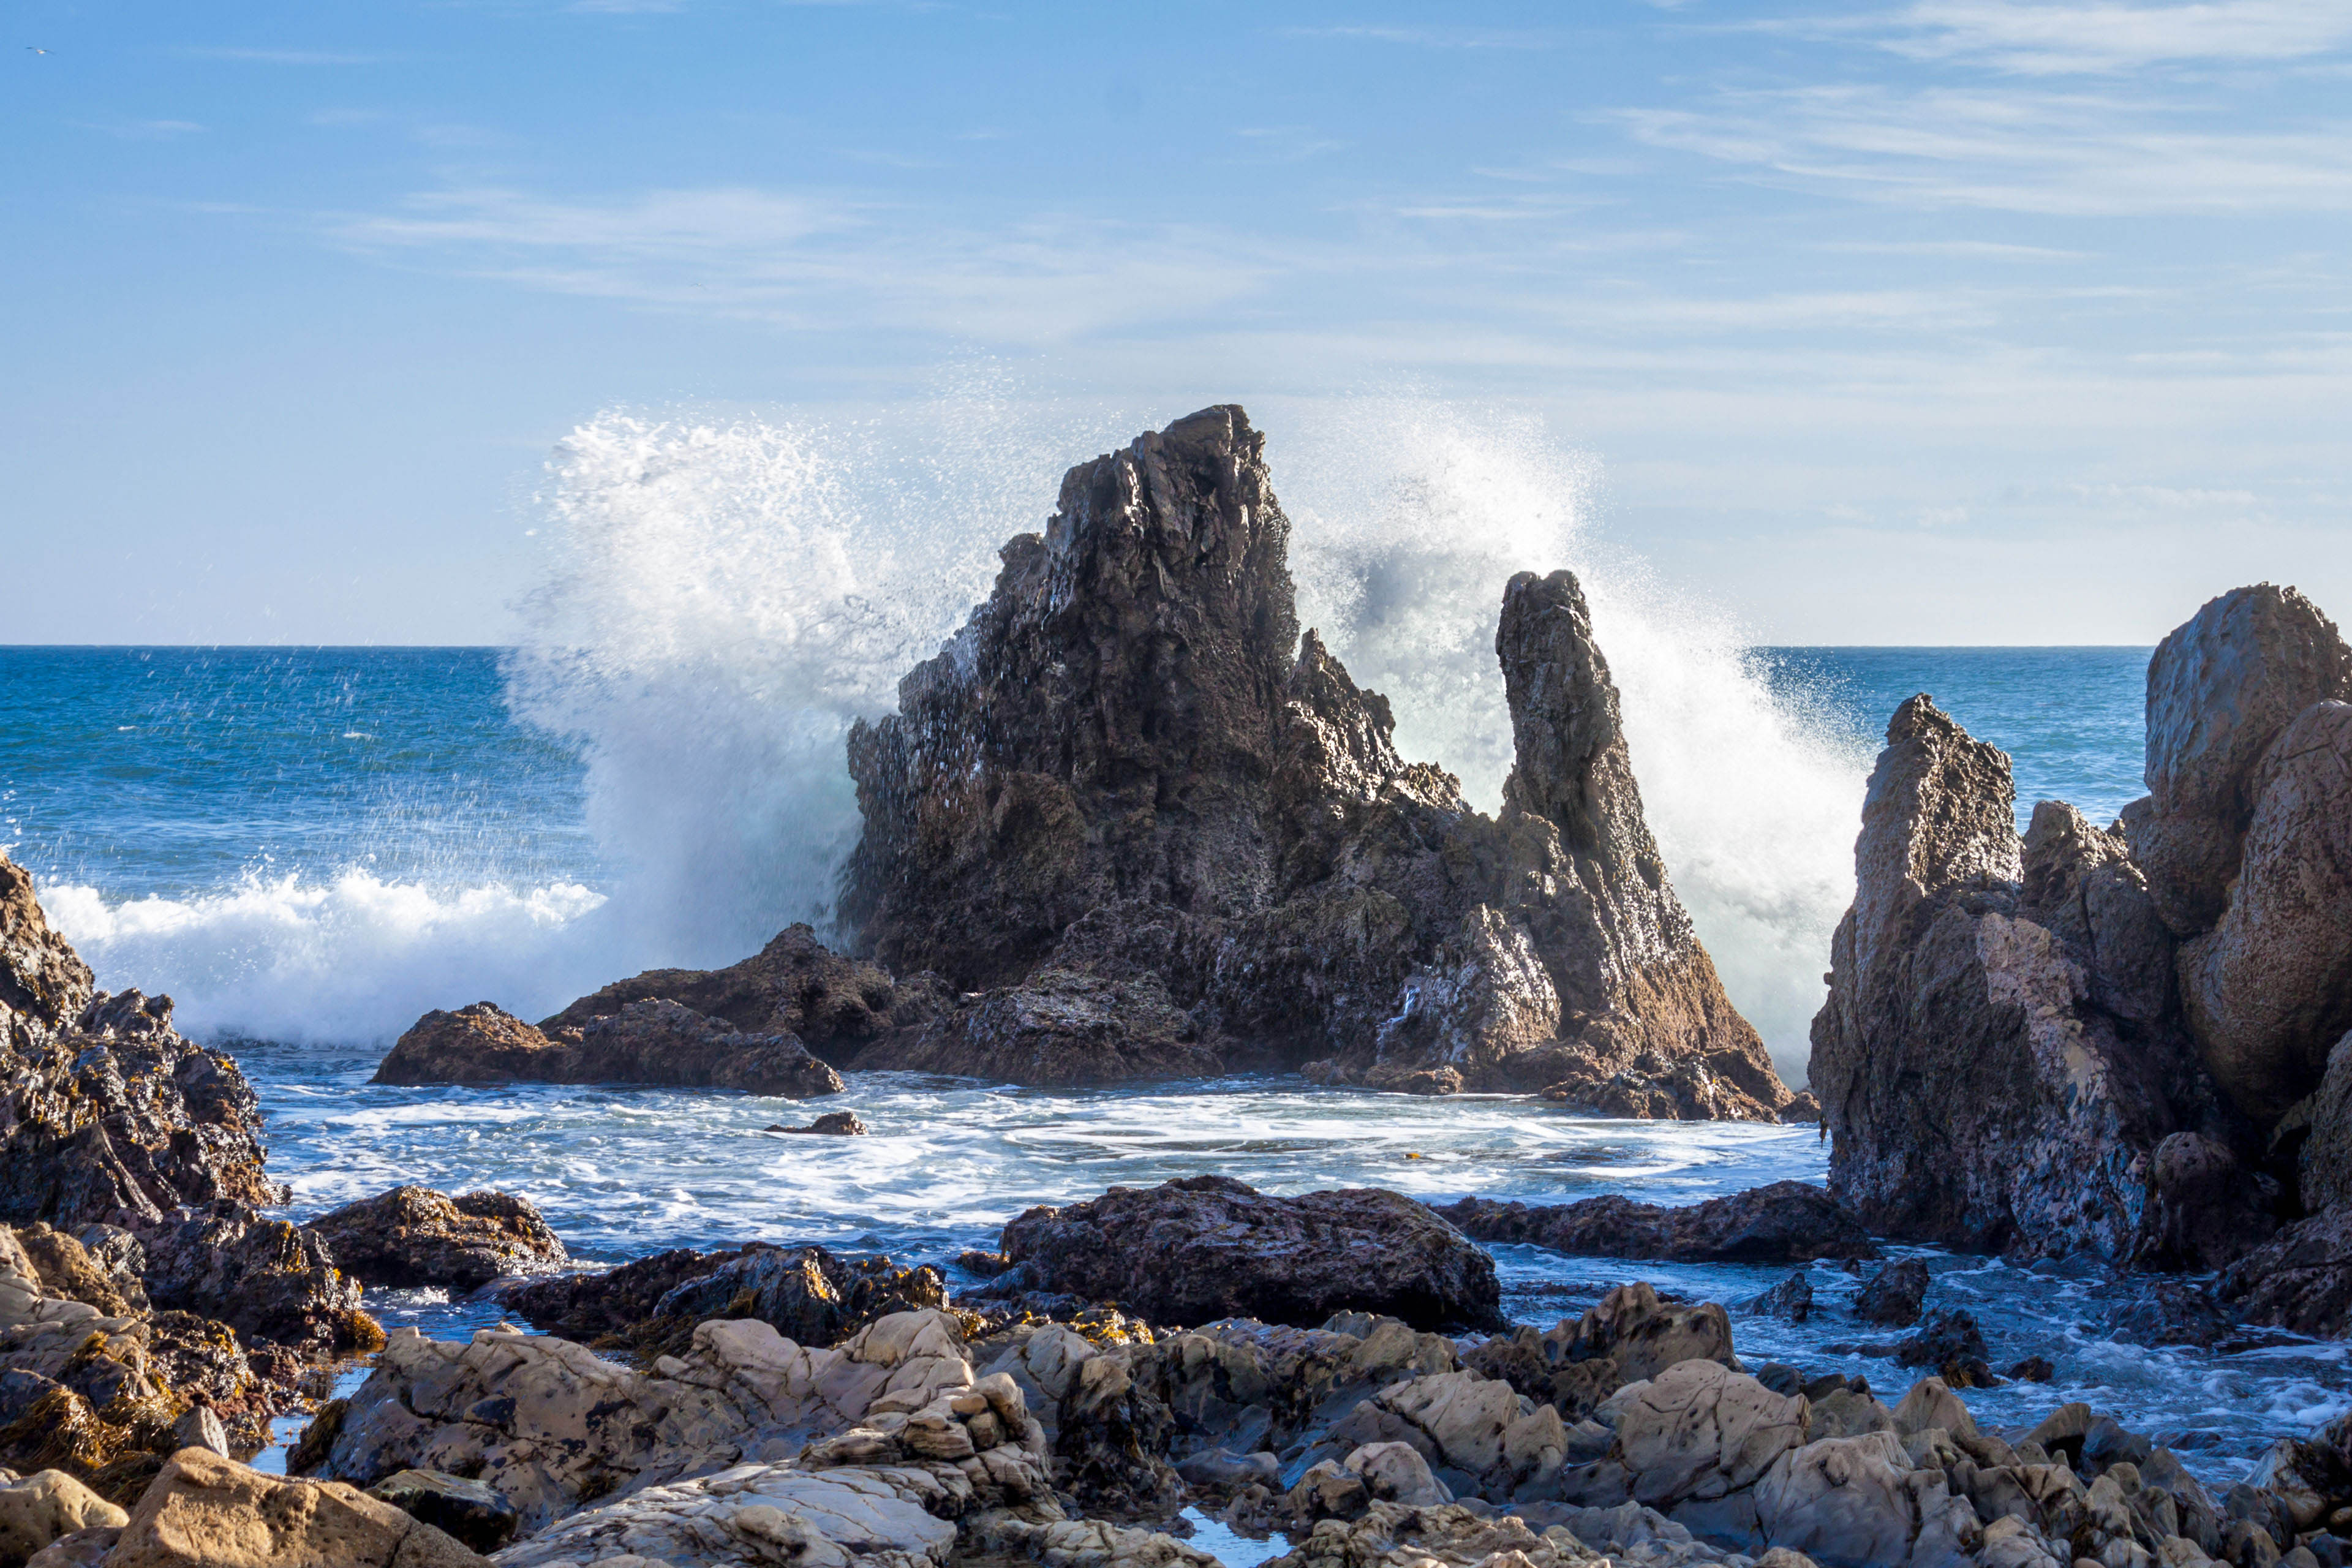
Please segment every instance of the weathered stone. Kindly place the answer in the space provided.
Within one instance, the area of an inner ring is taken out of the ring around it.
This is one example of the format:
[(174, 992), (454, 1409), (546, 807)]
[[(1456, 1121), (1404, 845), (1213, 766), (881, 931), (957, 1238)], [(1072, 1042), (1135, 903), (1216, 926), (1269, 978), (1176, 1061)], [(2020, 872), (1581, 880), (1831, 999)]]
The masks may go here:
[(84, 1530), (122, 1527), (130, 1517), (123, 1510), (102, 1499), (69, 1475), (50, 1468), (25, 1478), (0, 1483), (0, 1563), (21, 1563), (59, 1538)]
[(421, 1186), (403, 1185), (379, 1196), (340, 1207), (310, 1222), (309, 1228), (327, 1243), (338, 1268), (366, 1284), (391, 1287), (449, 1286), (467, 1292), (500, 1277), (529, 1274), (561, 1268), (569, 1261), (564, 1247), (528, 1199), (489, 1191), (450, 1196)]
[(766, 1131), (833, 1136), (866, 1136), (870, 1130), (854, 1111), (835, 1111), (818, 1115), (806, 1126), (790, 1127), (775, 1123), (767, 1128)]
[(1773, 1317), (1794, 1322), (1806, 1321), (1813, 1310), (1813, 1294), (1808, 1275), (1801, 1269), (1791, 1273), (1778, 1285), (1747, 1302), (1744, 1310), (1756, 1314)]
[(1831, 995), (1814, 1023), (1811, 1075), (1832, 1144), (1830, 1189), (1878, 1234), (2032, 1256), (2090, 1249), (2122, 1263), (2151, 1251), (2162, 1228), (2150, 1215), (2149, 1155), (2173, 1131), (2228, 1130), (2185, 1034), (2169, 1010), (2148, 1018), (2144, 942), (2120, 944), (2130, 962), (2110, 973), (2099, 945), (2111, 923), (2146, 934), (2128, 907), (2140, 896), (2110, 842), (2067, 813), (2041, 814), (2030, 864), (2013, 827), (2009, 759), (1975, 740), (1920, 695), (1899, 707), (1873, 774), (1856, 848), (1857, 898), (1834, 937)]
[(189, 1449), (173, 1457), (132, 1512), (108, 1563), (109, 1568), (307, 1568), (331, 1563), (342, 1568), (486, 1568), (487, 1561), (431, 1526), (349, 1487), (270, 1478), (205, 1450)]
[(2188, 938), (2211, 927), (2223, 910), (2230, 881), (2239, 872), (2241, 842), (2260, 793), (2253, 777), (2276, 736), (2314, 702), (2352, 698), (2352, 658), (2333, 624), (2298, 591), (2264, 584), (2233, 590), (2207, 604), (2158, 646), (2147, 670), (2146, 772), (2149, 795), (2126, 808), (2123, 820), (2159, 910), (2177, 934)]
[(484, 1001), (453, 1012), (429, 1012), (396, 1042), (372, 1081), (387, 1084), (493, 1084), (518, 1081), (572, 1083), (635, 1083), (737, 1089), (754, 1094), (800, 1098), (840, 1092), (843, 1084), (834, 1069), (812, 1055), (795, 1034), (745, 1034), (730, 1022), (708, 1016), (668, 999), (636, 1000), (553, 1037)]
[(1549, 1207), (1468, 1197), (1434, 1211), (1475, 1240), (1530, 1244), (1572, 1254), (1685, 1262), (1805, 1262), (1819, 1258), (1868, 1258), (1878, 1253), (1860, 1222), (1820, 1186), (1788, 1180), (1677, 1209), (1640, 1203), (1614, 1194)]
[(1001, 1247), (1013, 1266), (982, 1288), (990, 1295), (1041, 1289), (1117, 1304), (1152, 1321), (1189, 1325), (1225, 1317), (1252, 1317), (1307, 1327), (1350, 1309), (1394, 1316), (1417, 1328), (1500, 1326), (1499, 1291), (1490, 1257), (1418, 1203), (1381, 1189), (1353, 1189), (1276, 1198), (1229, 1178), (1201, 1175), (1143, 1190), (1116, 1187), (1086, 1204), (1029, 1210), (1004, 1227)]
[(648, 971), (579, 999), (539, 1025), (543, 1032), (581, 1028), (642, 1001), (667, 1000), (728, 1024), (745, 1035), (793, 1035), (826, 1059), (847, 1064), (867, 1045), (926, 1025), (946, 1002), (944, 987), (929, 974), (900, 982), (874, 964), (833, 952), (816, 941), (811, 926), (798, 922), (773, 938), (759, 954), (726, 968), (709, 971), (667, 969)]
[[(1564, 1086), (1584, 1104), (1634, 1094), (1647, 1113), (1769, 1117), (1791, 1099), (1727, 999), (1665, 879), (1633, 783), (1612, 687), (1573, 578), (1521, 576), (1507, 590), (1497, 637), (1518, 758), (1499, 820), (1468, 812), (1451, 776), (1397, 756), (1387, 702), (1357, 688), (1312, 633), (1299, 637), (1286, 559), (1288, 524), (1272, 493), (1259, 437), (1238, 408), (1218, 406), (1069, 472), (1046, 533), (1011, 541), (994, 591), (948, 649), (901, 681), (898, 713), (853, 730), (848, 751), (866, 827), (845, 879), (843, 919), (885, 965), (937, 970), (957, 987), (998, 994), (935, 1027), (919, 1065), (1063, 1082), (1203, 1070), (1180, 1046), (1282, 1066), (1317, 1058), (1322, 1080), (1413, 1089)], [(1105, 987), (1141, 987), (1136, 1031), (1093, 1027), (1079, 973)], [(898, 1044), (870, 1061), (916, 1060)]]
[(2252, 774), (2253, 809), (2241, 841), (2238, 869), (2227, 885), (2227, 904), (2211, 931), (2185, 943), (2179, 952), (2180, 989), (2189, 1022), (2211, 1073), (2242, 1109), (2267, 1126), (2322, 1081), (2329, 1050), (2352, 1025), (2352, 701), (2317, 701), (2292, 720), (2263, 755)]
[(1633, 1500), (1664, 1511), (1687, 1500), (1711, 1500), (1755, 1484), (1785, 1455), (1806, 1443), (1807, 1401), (1773, 1394), (1754, 1380), (1711, 1361), (1688, 1361), (1664, 1370), (1626, 1403), (1618, 1428), (1623, 1463), (1633, 1479)]
[(381, 1331), (362, 1309), (362, 1285), (336, 1268), (325, 1242), (312, 1231), (283, 1220), (265, 1218), (239, 1203), (219, 1202), (200, 1209), (183, 1209), (138, 1229), (148, 1260), (147, 1287), (156, 1304), (228, 1322), (247, 1337), (287, 1345), (310, 1357), (373, 1350), (381, 1342)]
[[(1914, 1561), (1914, 1543), (1930, 1520), (1943, 1524), (1955, 1505), (1940, 1471), (1914, 1472), (1902, 1447), (1889, 1433), (1821, 1441), (1788, 1452), (1756, 1486), (1756, 1509), (1763, 1534), (1776, 1547), (1800, 1552), (1825, 1568), (1856, 1568)], [(1973, 1550), (1981, 1540), (1971, 1511), (1950, 1531), (1960, 1553)]]
[(499, 1301), (547, 1331), (590, 1343), (626, 1346), (644, 1353), (682, 1352), (699, 1323), (713, 1318), (754, 1318), (771, 1324), (799, 1344), (830, 1347), (883, 1316), (947, 1305), (944, 1279), (934, 1267), (897, 1268), (888, 1258), (840, 1258), (820, 1247), (784, 1248), (755, 1242), (742, 1248), (708, 1253), (676, 1248), (608, 1270), (525, 1281), (499, 1291)]
[(1919, 1321), (1930, 1276), (1925, 1263), (1917, 1259), (1903, 1259), (1889, 1263), (1874, 1272), (1857, 1292), (1853, 1304), (1853, 1316), (1864, 1321), (1893, 1327), (1907, 1327)]
[(1165, 986), (1155, 974), (1118, 980), (1061, 968), (1045, 966), (1021, 982), (950, 1010), (918, 1035), (883, 1042), (860, 1054), (860, 1068), (938, 1072), (1043, 1087), (1075, 1087), (1134, 1080), (1215, 1075), (1223, 1069), (1219, 1052), (1198, 1040), (1192, 1019), (1170, 1003)]
[(2303, 1334), (2336, 1338), (2352, 1329), (2352, 1205), (2339, 1205), (2280, 1230), (2273, 1238), (2228, 1267), (2215, 1285), (2217, 1298), (2245, 1322), (2284, 1328)]
[(520, 1514), (511, 1502), (484, 1483), (429, 1470), (409, 1469), (395, 1473), (368, 1489), (368, 1495), (439, 1530), (472, 1550), (486, 1554), (494, 1552), (512, 1540), (520, 1524)]

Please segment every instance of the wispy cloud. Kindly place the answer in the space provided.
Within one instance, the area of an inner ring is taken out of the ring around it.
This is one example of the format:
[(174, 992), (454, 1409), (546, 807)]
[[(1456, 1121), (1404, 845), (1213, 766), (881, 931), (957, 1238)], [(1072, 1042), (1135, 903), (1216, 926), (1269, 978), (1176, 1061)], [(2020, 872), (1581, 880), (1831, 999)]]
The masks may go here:
[(966, 332), (1024, 342), (1047, 342), (1201, 315), (1257, 289), (1269, 268), (1233, 238), (1180, 226), (1134, 226), (1046, 216), (982, 232), (957, 230), (929, 214), (838, 195), (731, 188), (659, 191), (612, 201), (560, 201), (508, 189), (469, 188), (419, 195), (395, 211), (329, 219), (328, 234), (341, 245), (382, 257), (545, 290), (820, 329), (882, 326)]
[(1726, 94), (1699, 108), (1630, 110), (1611, 116), (1639, 142), (1709, 158), (1766, 177), (1872, 201), (1929, 207), (1981, 208), (2063, 216), (2210, 215), (2352, 210), (2352, 121), (2327, 121), (2289, 131), (2209, 129), (2184, 107), (2113, 96), (1953, 89), (1910, 91), (1865, 84)]
[(388, 63), (394, 57), (378, 54), (339, 50), (215, 46), (190, 46), (181, 52), (195, 58), (230, 61), (296, 67), (342, 67)]
[(1917, 0), (1891, 11), (1861, 16), (1794, 19), (1763, 25), (1773, 30), (1813, 37), (1862, 37), (1902, 57), (1923, 61), (1959, 61), (2022, 74), (2126, 73), (2158, 65), (2275, 62), (2305, 59), (2352, 47), (2352, 8), (2339, 0), (2201, 0), (2189, 4), (2135, 4), (2121, 0)]

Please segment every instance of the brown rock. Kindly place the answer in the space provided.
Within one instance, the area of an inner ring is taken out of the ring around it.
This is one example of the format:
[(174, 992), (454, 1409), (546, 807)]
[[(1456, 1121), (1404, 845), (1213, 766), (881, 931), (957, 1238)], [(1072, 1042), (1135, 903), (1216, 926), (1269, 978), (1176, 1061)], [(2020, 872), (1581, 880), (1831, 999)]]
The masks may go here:
[(2151, 659), (2147, 674), (2147, 781), (2150, 794), (2123, 814), (2134, 852), (2166, 921), (2182, 938), (2195, 935), (2216, 923), (2239, 866), (2240, 843), (2256, 805), (2255, 773), (2276, 735), (2314, 702), (2352, 699), (2352, 656), (2332, 622), (2297, 591), (2264, 584), (2235, 589), (2211, 601), (2163, 641)]
[(2352, 1032), (2338, 1040), (2329, 1054), (2320, 1086), (2302, 1109), (2301, 1121), (2307, 1131), (2299, 1152), (2300, 1195), (2305, 1207), (2314, 1213), (2352, 1203)]
[(1223, 1068), (1217, 1052), (1195, 1040), (1192, 1021), (1169, 1002), (1164, 985), (1153, 974), (1125, 981), (1048, 966), (1018, 985), (1000, 989), (947, 1014), (915, 1038), (883, 1042), (859, 1055), (859, 1069), (894, 1069), (946, 1073), (1040, 1087), (1070, 1087), (1135, 1080), (1217, 1075)]
[(367, 1285), (395, 1287), (446, 1286), (467, 1292), (500, 1277), (544, 1272), (563, 1267), (569, 1260), (564, 1247), (529, 1200), (493, 1191), (451, 1196), (419, 1186), (403, 1185), (376, 1197), (340, 1207), (310, 1222), (310, 1228), (326, 1241), (339, 1268)]
[(149, 1259), (147, 1288), (156, 1305), (227, 1322), (247, 1336), (287, 1345), (310, 1357), (373, 1351), (383, 1342), (382, 1330), (362, 1310), (362, 1282), (338, 1270), (324, 1239), (303, 1226), (259, 1215), (243, 1205), (226, 1202), (179, 1211), (139, 1231)]
[(39, 905), (30, 875), (0, 854), (0, 1047), (19, 1051), (41, 1044), (79, 1015), (91, 999), (94, 988), (92, 973), (61, 935), (49, 927)]
[(739, 1089), (750, 1093), (800, 1098), (841, 1091), (839, 1074), (811, 1055), (797, 1037), (788, 1034), (745, 1035), (726, 1020), (709, 1017), (667, 999), (635, 1000), (555, 1039), (484, 1001), (454, 1013), (430, 1012), (397, 1041), (372, 1081), (391, 1084), (510, 1082), (632, 1083)]
[(270, 1477), (200, 1449), (187, 1449), (174, 1455), (140, 1501), (108, 1562), (109, 1568), (486, 1568), (488, 1562), (441, 1531), (349, 1486), (332, 1482), (290, 1481)]
[(1004, 1227), (1000, 1248), (1013, 1265), (984, 1287), (990, 1296), (1039, 1289), (1108, 1302), (1150, 1322), (1189, 1325), (1243, 1316), (1309, 1328), (1350, 1310), (1397, 1317), (1416, 1329), (1500, 1326), (1499, 1294), (1491, 1258), (1459, 1232), (1409, 1198), (1379, 1189), (1349, 1189), (1277, 1198), (1225, 1177), (1201, 1175), (1142, 1190), (1117, 1187), (1085, 1204), (1031, 1209)]
[(2329, 1050), (2352, 1024), (2352, 702), (2315, 702), (2284, 727), (2246, 781), (2254, 803), (2215, 929), (2182, 945), (2179, 958), (2181, 992), (2190, 1026), (2215, 1079), (2248, 1113), (2267, 1125), (2321, 1081)]
[(1433, 1210), (1472, 1238), (1486, 1242), (1529, 1243), (1570, 1254), (1687, 1262), (1798, 1263), (1821, 1258), (1870, 1258), (1878, 1252), (1861, 1223), (1822, 1188), (1789, 1180), (1678, 1208), (1637, 1203), (1616, 1194), (1552, 1207), (1468, 1198)]
[(370, 1081), (380, 1084), (406, 1086), (430, 1083), (500, 1084), (517, 1081), (564, 1081), (572, 1053), (536, 1028), (484, 1000), (457, 1010), (428, 1012), (397, 1040)]

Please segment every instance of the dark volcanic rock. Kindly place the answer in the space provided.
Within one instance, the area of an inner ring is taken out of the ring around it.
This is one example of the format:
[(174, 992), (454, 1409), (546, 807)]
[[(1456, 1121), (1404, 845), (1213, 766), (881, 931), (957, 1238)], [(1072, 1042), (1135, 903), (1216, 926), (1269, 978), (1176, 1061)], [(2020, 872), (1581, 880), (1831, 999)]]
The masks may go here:
[(1853, 1304), (1853, 1315), (1861, 1321), (1891, 1327), (1907, 1327), (1919, 1321), (1930, 1277), (1924, 1262), (1916, 1259), (1903, 1259), (1889, 1263), (1873, 1274), (1857, 1292)]
[(1953, 1387), (1985, 1386), (1990, 1375), (1985, 1365), (1989, 1352), (1979, 1327), (1971, 1313), (1958, 1310), (1941, 1310), (1930, 1315), (1917, 1332), (1898, 1342), (1895, 1358), (1900, 1365), (1933, 1367)]
[[(848, 750), (866, 828), (845, 880), (842, 916), (884, 965), (937, 971), (958, 988), (1012, 993), (936, 1026), (920, 1048), (858, 1058), (1052, 1083), (1190, 1074), (1244, 1039), (1260, 1066), (1320, 1059), (1325, 1081), (1435, 1088), (1560, 1088), (1564, 1099), (1647, 1114), (1769, 1118), (1791, 1099), (1716, 980), (1644, 826), (1608, 673), (1573, 578), (1520, 576), (1507, 593), (1496, 645), (1512, 707), (1517, 761), (1498, 820), (1467, 811), (1451, 776), (1397, 756), (1386, 700), (1357, 688), (1312, 633), (1299, 637), (1286, 563), (1287, 522), (1272, 493), (1259, 437), (1238, 408), (1218, 406), (1069, 472), (1045, 533), (1011, 541), (994, 591), (948, 649), (901, 681), (898, 713), (854, 730)], [(1157, 985), (1120, 1003), (1099, 985)]]
[(696, 1324), (716, 1318), (759, 1318), (803, 1346), (829, 1347), (882, 1315), (947, 1305), (944, 1279), (935, 1267), (898, 1268), (887, 1258), (840, 1259), (821, 1247), (785, 1248), (757, 1242), (744, 1248), (708, 1253), (676, 1248), (606, 1271), (531, 1280), (499, 1289), (498, 1301), (545, 1332), (585, 1342), (624, 1343), (638, 1349), (669, 1350), (688, 1342)]
[(1857, 899), (1835, 933), (1831, 994), (1813, 1024), (1811, 1077), (1832, 1142), (1830, 1187), (1877, 1234), (2034, 1256), (2091, 1249), (2120, 1263), (2151, 1256), (2197, 1223), (2150, 1200), (2152, 1154), (2169, 1134), (2192, 1131), (2225, 1149), (2238, 1134), (2204, 1076), (2165, 989), (2145, 890), (2119, 844), (2061, 805), (2038, 807), (2031, 837), (2020, 845), (2007, 756), (1970, 738), (1923, 694), (1898, 708), (1871, 781), (1856, 849)]
[(394, 1287), (447, 1286), (467, 1292), (500, 1277), (546, 1272), (569, 1262), (564, 1247), (529, 1200), (497, 1192), (478, 1192), (452, 1196), (419, 1186), (404, 1185), (376, 1197), (341, 1207), (311, 1222), (310, 1228), (327, 1242), (338, 1267), (367, 1285)]
[(484, 1001), (453, 1012), (430, 1012), (395, 1043), (372, 1081), (387, 1084), (490, 1084), (521, 1080), (565, 1083), (628, 1083), (737, 1089), (753, 1094), (803, 1098), (839, 1092), (844, 1088), (838, 1074), (791, 1034), (744, 1034), (726, 1020), (707, 1016), (673, 1001), (658, 999), (628, 1002), (616, 1012), (551, 1037)]
[(1006, 1226), (1000, 1247), (1012, 1266), (984, 1288), (991, 1297), (1039, 1289), (1112, 1303), (1150, 1322), (1191, 1325), (1234, 1316), (1310, 1328), (1344, 1310), (1393, 1316), (1424, 1331), (1449, 1324), (1485, 1329), (1502, 1326), (1493, 1261), (1480, 1247), (1413, 1200), (1380, 1189), (1349, 1189), (1277, 1198), (1225, 1177), (1200, 1175), (1142, 1190), (1116, 1187), (1087, 1204), (1031, 1209)]
[(868, 1134), (869, 1128), (853, 1111), (835, 1111), (818, 1115), (809, 1124), (796, 1127), (772, 1124), (764, 1130), (772, 1132), (836, 1136), (860, 1136)]
[(772, 940), (759, 954), (726, 968), (709, 971), (667, 969), (648, 971), (579, 999), (539, 1025), (549, 1035), (564, 1028), (581, 1028), (641, 1001), (667, 1000), (727, 1023), (746, 1035), (793, 1035), (826, 1059), (846, 1063), (866, 1045), (925, 1025), (943, 1008), (947, 996), (938, 978), (925, 974), (899, 982), (873, 963), (835, 954), (817, 942), (810, 925), (797, 922)]
[(1139, 1079), (1207, 1076), (1223, 1071), (1223, 1059), (1215, 1050), (1196, 1041), (1193, 1020), (1172, 1005), (1156, 974), (1118, 981), (1056, 967), (1041, 968), (1018, 985), (1000, 989), (947, 1014), (915, 1037), (884, 1042), (859, 1055), (858, 1068), (914, 1070), (961, 1075), (1042, 1087), (1071, 1087)]
[(1643, 1204), (1614, 1194), (1550, 1207), (1469, 1198), (1433, 1210), (1466, 1235), (1482, 1241), (1532, 1244), (1571, 1254), (1685, 1262), (1802, 1262), (1821, 1258), (1874, 1258), (1877, 1250), (1858, 1221), (1822, 1189), (1804, 1183), (1786, 1181), (1680, 1208)]
[(383, 1343), (382, 1331), (362, 1310), (362, 1281), (337, 1269), (326, 1243), (314, 1232), (283, 1220), (265, 1218), (241, 1204), (220, 1202), (200, 1208), (183, 1209), (138, 1231), (148, 1258), (147, 1288), (157, 1307), (188, 1311), (231, 1324), (245, 1335), (289, 1346), (310, 1357), (372, 1350)]
[(368, 1495), (388, 1503), (480, 1553), (492, 1553), (512, 1540), (520, 1525), (520, 1512), (511, 1501), (485, 1483), (432, 1470), (404, 1469), (368, 1488)]
[(1746, 1302), (1743, 1310), (1751, 1313), (1776, 1318), (1793, 1322), (1803, 1322), (1811, 1317), (1814, 1303), (1811, 1283), (1806, 1272), (1801, 1269), (1791, 1273), (1778, 1285)]
[(2174, 1281), (2158, 1281), (2148, 1285), (2137, 1298), (2122, 1303), (2108, 1313), (2103, 1325), (2113, 1338), (2152, 1347), (2188, 1345), (2211, 1350), (2242, 1332), (2235, 1321), (2207, 1289)]
[(2301, 1334), (2340, 1338), (2352, 1329), (2352, 1205), (2340, 1205), (2286, 1227), (2227, 1268), (2215, 1285), (2216, 1296), (2245, 1322), (2284, 1328)]

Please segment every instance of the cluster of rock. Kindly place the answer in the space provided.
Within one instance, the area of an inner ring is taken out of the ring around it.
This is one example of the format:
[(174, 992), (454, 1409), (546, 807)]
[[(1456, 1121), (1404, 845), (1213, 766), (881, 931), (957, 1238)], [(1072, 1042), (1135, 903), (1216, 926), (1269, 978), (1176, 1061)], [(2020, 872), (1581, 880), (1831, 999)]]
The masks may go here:
[(1814, 1023), (1811, 1077), (1832, 1146), (1831, 1190), (1879, 1235), (2031, 1256), (2091, 1251), (2119, 1264), (2207, 1271), (2268, 1242), (2225, 1286), (2255, 1320), (2337, 1331), (2352, 1303), (2345, 1241), (2352, 1238), (2352, 1052), (2342, 1048), (2352, 1016), (2352, 656), (2327, 618), (2294, 591), (2263, 584), (2216, 598), (2157, 649), (2147, 675), (2147, 795), (2103, 830), (2061, 802), (2039, 803), (2021, 841), (2008, 760), (1919, 696), (1897, 709), (1864, 803), (1856, 900), (1835, 935), (1829, 999)]
[(828, 952), (801, 926), (730, 970), (655, 970), (583, 998), (535, 1027), (485, 1004), (423, 1018), (383, 1063), (379, 1082), (604, 1081), (693, 1084), (790, 1095), (838, 1089), (835, 1068), (923, 1070), (1059, 1087), (1302, 1065), (1316, 1079), (1438, 1094), (1466, 1089), (1530, 1091), (1617, 1116), (1766, 1120), (1806, 1114), (1726, 995), (1647, 829), (1610, 674), (1573, 576), (1520, 574), (1505, 592), (1496, 637), (1517, 755), (1498, 816), (1470, 811), (1451, 774), (1399, 757), (1388, 702), (1361, 689), (1296, 616), (1285, 520), (1247, 416), (1225, 405), (1203, 411), (1069, 472), (1046, 531), (1009, 542), (995, 590), (946, 649), (900, 682), (898, 712), (852, 731), (848, 757), (865, 820), (839, 910), (860, 959)]

